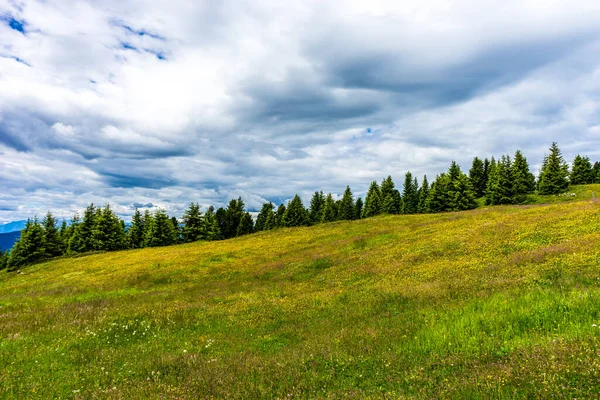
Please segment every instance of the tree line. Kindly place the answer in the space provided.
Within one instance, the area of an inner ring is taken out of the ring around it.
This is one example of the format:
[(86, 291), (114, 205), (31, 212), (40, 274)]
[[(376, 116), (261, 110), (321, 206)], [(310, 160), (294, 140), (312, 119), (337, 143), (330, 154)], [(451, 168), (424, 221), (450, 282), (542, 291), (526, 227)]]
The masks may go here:
[(96, 252), (162, 246), (206, 240), (222, 240), (277, 228), (304, 226), (343, 220), (355, 220), (385, 214), (410, 214), (468, 210), (478, 207), (477, 199), (483, 199), (486, 205), (517, 204), (525, 202), (528, 194), (535, 193), (546, 195), (564, 192), (570, 184), (600, 183), (600, 162), (592, 163), (588, 157), (576, 156), (570, 170), (556, 143), (552, 143), (549, 154), (544, 157), (538, 178), (534, 176), (523, 153), (518, 150), (513, 157), (504, 154), (499, 160), (474, 158), (468, 174), (464, 173), (456, 162), (452, 162), (448, 170), (438, 175), (432, 183), (424, 176), (420, 184), (410, 171), (405, 174), (401, 192), (390, 175), (381, 182), (372, 181), (364, 200), (355, 197), (348, 185), (340, 199), (335, 200), (333, 193), (325, 194), (321, 191), (315, 191), (307, 208), (297, 194), (286, 204), (276, 206), (270, 202), (263, 204), (255, 222), (240, 198), (231, 200), (227, 206), (216, 209), (211, 205), (203, 213), (199, 204), (192, 202), (181, 217), (169, 216), (165, 210), (159, 209), (153, 213), (136, 209), (129, 226), (107, 205), (100, 207), (90, 204), (81, 217), (76, 213), (69, 224), (63, 220), (60, 226), (50, 211), (41, 221), (36, 218), (28, 220), (20, 238), (9, 252), (0, 254), (0, 269), (16, 270), (23, 266), (59, 256)]

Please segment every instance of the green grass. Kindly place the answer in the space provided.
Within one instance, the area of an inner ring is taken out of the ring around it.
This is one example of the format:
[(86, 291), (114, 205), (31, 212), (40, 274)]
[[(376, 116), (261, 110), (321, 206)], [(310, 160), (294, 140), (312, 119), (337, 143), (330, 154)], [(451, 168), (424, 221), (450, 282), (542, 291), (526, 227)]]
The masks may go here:
[(557, 204), (491, 207), (460, 213), (384, 217), (263, 233), (230, 240), (66, 258), (25, 268), (22, 274), (0, 272), (0, 398), (394, 398), (598, 398), (600, 391), (600, 204), (587, 200), (600, 185), (573, 188), (576, 198), (538, 198), (534, 201)]

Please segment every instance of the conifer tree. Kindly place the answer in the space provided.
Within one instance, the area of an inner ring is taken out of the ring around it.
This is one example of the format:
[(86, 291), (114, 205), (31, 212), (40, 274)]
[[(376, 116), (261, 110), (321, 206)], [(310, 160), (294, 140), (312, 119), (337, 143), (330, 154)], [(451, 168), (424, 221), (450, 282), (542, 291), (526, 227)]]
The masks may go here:
[(363, 205), (363, 201), (362, 198), (358, 197), (355, 203), (355, 219), (360, 219), (362, 214)]
[(429, 195), (430, 187), (426, 175), (424, 175), (424, 176), (421, 187), (419, 189), (419, 194), (418, 192), (419, 198), (418, 211), (419, 213), (423, 213), (427, 212), (427, 199)]
[(418, 205), (419, 201), (418, 194), (418, 185), (414, 181), (410, 171), (406, 173), (404, 182), (402, 200), (403, 204), (402, 214), (415, 214), (418, 210)]
[(592, 183), (600, 183), (600, 162), (595, 162), (593, 168), (593, 172), (594, 182)]
[(513, 185), (513, 172), (512, 163), (508, 155), (503, 155), (496, 165), (496, 179), (491, 198), (491, 204), (513, 204), (515, 201), (515, 193)]
[(150, 211), (150, 210), (146, 209), (144, 212), (143, 221), (143, 240), (142, 247), (149, 247), (148, 240), (151, 236), (150, 230), (154, 220), (154, 217)]
[(282, 227), (283, 225), (283, 214), (284, 216), (286, 210), (286, 206), (284, 204), (280, 204), (277, 209), (276, 213), (275, 214), (275, 218), (273, 226), (275, 228)]
[(3, 252), (2, 251), (0, 248), (0, 271), (1, 271), (7, 268), (8, 260), (8, 254)]
[(569, 184), (567, 178), (569, 174), (568, 167), (563, 158), (556, 142), (553, 142), (550, 148), (550, 154), (545, 159), (544, 165), (540, 175), (538, 190), (540, 194), (544, 195), (561, 193), (567, 189)]
[(174, 243), (183, 243), (182, 228), (177, 217), (173, 216), (172, 218), (171, 216), (171, 222), (173, 226), (175, 232), (176, 238), (176, 242)]
[(589, 184), (594, 183), (595, 178), (594, 173), (593, 167), (588, 157), (583, 157), (578, 154), (575, 158), (572, 165), (572, 169), (569, 178), (570, 184), (574, 185)]
[(249, 212), (244, 212), (240, 221), (236, 234), (236, 236), (242, 236), (244, 235), (253, 233), (254, 229), (254, 222)]
[(322, 222), (333, 222), (337, 220), (337, 207), (335, 202), (331, 193), (330, 193), (325, 197), (324, 209), (322, 218)]
[(425, 212), (430, 213), (439, 213), (448, 210), (450, 202), (449, 195), (451, 181), (446, 173), (439, 174), (432, 184), (425, 205)]
[(218, 225), (221, 239), (226, 239), (225, 234), (223, 233), (226, 228), (226, 212), (225, 208), (221, 207), (220, 207), (216, 210), (215, 215), (215, 217)]
[(471, 169), (469, 171), (469, 179), (473, 188), (476, 197), (481, 197), (484, 195), (486, 187), (486, 172), (484, 166), (484, 162), (476, 156), (473, 160)]
[(144, 218), (137, 207), (132, 218), (132, 223), (128, 232), (128, 239), (129, 247), (133, 249), (143, 247), (144, 241)]
[[(260, 231), (272, 229), (272, 227), (274, 216), (274, 207), (273, 203), (269, 202), (263, 204), (261, 210), (258, 215), (256, 221), (255, 229), (258, 233)], [(267, 225), (267, 220), (269, 220), (269, 228)]]
[(70, 237), (70, 228), (67, 223), (65, 219), (63, 219), (61, 223), (61, 225), (59, 229), (59, 237), (61, 244), (61, 254), (66, 254), (68, 251), (68, 245)]
[(456, 179), (451, 182), (451, 190), (449, 193), (449, 206), (448, 211), (459, 211), (468, 210), (476, 208), (475, 194), (472, 189), (470, 182), (465, 174), (461, 173)]
[(189, 243), (204, 239), (206, 235), (205, 228), (206, 228), (203, 217), (199, 204), (192, 202), (183, 214), (183, 224), (182, 237), (184, 242)]
[(57, 227), (57, 222), (56, 220), (49, 210), (47, 214), (42, 221), (42, 225), (44, 230), (45, 236), (45, 241), (46, 257), (56, 257), (64, 254), (64, 243), (60, 237), (60, 233)]
[(485, 158), (483, 162), (484, 170), (484, 177), (483, 192), (483, 196), (485, 195), (485, 191), (487, 187), (487, 185), (489, 174), (490, 160), (487, 158)]
[(309, 224), (309, 217), (308, 212), (304, 206), (299, 196), (296, 194), (292, 200), (288, 204), (282, 218), (282, 227), (289, 227), (304, 226)]
[(101, 209), (96, 208), (93, 203), (87, 207), (82, 220), (75, 228), (69, 246), (69, 252), (82, 253), (97, 250), (97, 245), (94, 241), (94, 237), (93, 232)]
[(377, 215), (381, 213), (382, 203), (381, 194), (379, 186), (376, 181), (373, 181), (370, 186), (366, 196), (365, 203), (363, 209), (363, 213), (362, 218), (366, 218), (371, 217)]
[(220, 240), (222, 237), (217, 217), (213, 206), (210, 206), (207, 210), (204, 215), (204, 222), (205, 228), (204, 226), (205, 238), (207, 240)]
[(98, 209), (92, 233), (93, 237), (92, 241), (94, 245), (93, 250), (113, 251), (125, 248), (125, 234), (122, 222), (118, 216), (112, 211), (109, 204), (106, 204), (102, 209)]
[(345, 190), (339, 205), (338, 212), (338, 220), (351, 220), (355, 219), (355, 205), (352, 192), (348, 185)]
[(323, 213), (325, 202), (325, 197), (322, 191), (315, 191), (311, 200), (310, 204), (309, 217), (312, 224), (320, 223), (322, 220)]
[(29, 265), (46, 259), (48, 256), (45, 245), (45, 233), (43, 228), (36, 217), (34, 220), (28, 220), (25, 227), (22, 231), (20, 236), (10, 252), (9, 258), (7, 264), (8, 270), (11, 271), (15, 270), (23, 266)]
[(389, 174), (388, 177), (383, 180), (380, 187), (379, 188), (379, 196), (380, 202), (383, 202), (387, 196), (389, 196), (393, 198), (395, 188), (395, 184), (392, 179), (392, 178)]
[(164, 209), (158, 209), (151, 220), (146, 233), (146, 243), (148, 247), (165, 246), (175, 244), (177, 239), (175, 230), (171, 220)]
[(240, 196), (237, 200), (233, 199), (230, 201), (228, 206), (225, 212), (224, 225), (221, 229), (223, 237), (226, 239), (230, 238), (235, 237), (242, 218), (245, 212), (245, 204)]
[(523, 203), (526, 199), (526, 195), (535, 191), (535, 177), (531, 172), (527, 160), (519, 149), (516, 151), (512, 167), (512, 178), (515, 201), (517, 203)]
[(498, 185), (499, 177), (497, 171), (497, 164), (494, 158), (492, 156), (488, 170), (488, 177), (485, 195), (486, 199), (486, 205), (498, 204), (496, 198), (496, 188)]

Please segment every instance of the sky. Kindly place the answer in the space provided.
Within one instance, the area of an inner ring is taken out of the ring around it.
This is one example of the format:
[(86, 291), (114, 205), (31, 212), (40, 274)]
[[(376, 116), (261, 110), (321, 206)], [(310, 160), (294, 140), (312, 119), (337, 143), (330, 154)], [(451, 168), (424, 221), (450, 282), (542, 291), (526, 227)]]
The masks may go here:
[(340, 195), (348, 184), (356, 196), (364, 196), (370, 182), (391, 175), (400, 188), (406, 171), (431, 180), (454, 160), (467, 172), (474, 156), (491, 157), (522, 150), (535, 173), (551, 143), (557, 141), (568, 163), (578, 153), (600, 161), (600, 3), (596, 0), (300, 0), (193, 0), (93, 0), (0, 0), (0, 223), (52, 212), (64, 218), (92, 203), (109, 205), (125, 218), (136, 208), (165, 208), (170, 215), (180, 215), (191, 201), (220, 207), (240, 195), (250, 211), (257, 211), (263, 202), (286, 203), (296, 192), (307, 202), (315, 189)]

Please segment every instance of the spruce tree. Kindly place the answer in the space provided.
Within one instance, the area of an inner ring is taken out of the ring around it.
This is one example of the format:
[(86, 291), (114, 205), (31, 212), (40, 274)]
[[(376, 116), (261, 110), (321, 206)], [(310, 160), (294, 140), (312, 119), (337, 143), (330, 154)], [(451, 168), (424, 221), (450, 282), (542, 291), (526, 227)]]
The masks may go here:
[(381, 202), (383, 202), (387, 196), (393, 197), (395, 186), (391, 176), (387, 175), (389, 176), (383, 180), (379, 189), (379, 197)]
[(87, 207), (82, 220), (75, 228), (69, 246), (69, 252), (82, 253), (97, 250), (98, 248), (98, 244), (94, 242), (94, 237), (93, 232), (96, 226), (96, 222), (101, 211), (101, 209), (95, 207), (93, 203)]
[(450, 200), (448, 195), (450, 189), (451, 181), (446, 173), (439, 174), (432, 184), (425, 204), (425, 212), (430, 213), (437, 213), (445, 211), (449, 209)]
[(593, 175), (594, 179), (593, 183), (600, 183), (600, 162), (595, 162), (593, 168)]
[(164, 209), (158, 209), (155, 213), (148, 227), (146, 235), (146, 243), (148, 247), (165, 246), (175, 244), (177, 239), (176, 233), (172, 222)]
[(48, 257), (48, 254), (46, 250), (45, 235), (44, 229), (36, 218), (33, 220), (28, 220), (24, 229), (23, 229), (19, 238), (11, 250), (7, 265), (9, 271), (13, 271), (27, 265), (42, 261)]
[(535, 177), (531, 172), (527, 160), (519, 149), (516, 151), (512, 167), (512, 176), (514, 195), (514, 199), (516, 203), (523, 203), (526, 199), (526, 195), (535, 191)]
[(137, 207), (132, 218), (132, 223), (128, 232), (128, 243), (130, 248), (134, 249), (143, 247), (144, 239), (144, 218)]
[(215, 214), (215, 218), (217, 222), (219, 229), (221, 239), (226, 239), (224, 232), (226, 229), (226, 212), (225, 208), (221, 207), (220, 207), (216, 210)]
[(325, 203), (325, 197), (322, 191), (316, 191), (313, 195), (310, 204), (309, 214), (310, 222), (313, 224), (319, 223), (322, 221), (322, 217)]
[(64, 243), (60, 237), (60, 233), (57, 227), (57, 222), (56, 220), (50, 211), (48, 212), (42, 221), (42, 225), (44, 230), (45, 236), (45, 243), (46, 255), (49, 257), (56, 257), (64, 254)]
[(144, 211), (143, 222), (143, 242), (141, 247), (147, 247), (149, 246), (148, 239), (152, 236), (150, 232), (150, 230), (152, 226), (154, 221), (154, 217), (151, 212), (147, 209)]
[(8, 254), (3, 252), (2, 251), (0, 248), (0, 271), (1, 271), (7, 268), (8, 262)]
[(553, 142), (550, 148), (550, 153), (545, 160), (543, 168), (540, 175), (538, 191), (541, 195), (557, 194), (567, 190), (569, 183), (567, 179), (569, 174), (568, 167), (563, 158), (556, 142)]
[(362, 214), (363, 205), (363, 201), (362, 198), (358, 197), (355, 203), (355, 219), (360, 219)]
[[(261, 210), (258, 215), (256, 221), (255, 229), (258, 233), (260, 231), (272, 229), (272, 227), (274, 216), (274, 207), (273, 203), (269, 202), (263, 204)], [(269, 220), (270, 227), (267, 226), (267, 220)]]
[(173, 216), (172, 218), (171, 216), (171, 222), (173, 226), (175, 232), (176, 238), (176, 242), (174, 243), (183, 243), (182, 228), (177, 217)]
[(381, 194), (379, 186), (375, 180), (371, 184), (367, 193), (363, 210), (362, 218), (366, 218), (371, 217), (377, 215), (381, 213), (382, 203)]
[(427, 199), (429, 195), (430, 187), (426, 175), (424, 175), (424, 176), (421, 187), (419, 189), (419, 200), (418, 211), (419, 213), (423, 213), (427, 212)]
[(418, 195), (418, 189), (417, 185), (414, 181), (410, 171), (405, 174), (402, 198), (403, 205), (402, 214), (412, 214), (417, 213), (419, 200)]
[(355, 219), (355, 205), (352, 192), (348, 185), (345, 190), (338, 209), (338, 220), (351, 220)]
[(469, 171), (469, 179), (473, 188), (476, 197), (481, 197), (484, 195), (486, 187), (486, 180), (484, 164), (482, 160), (477, 157), (476, 156), (473, 160), (471, 169)]
[(68, 251), (68, 245), (70, 237), (70, 228), (67, 223), (63, 218), (61, 225), (59, 229), (59, 235), (61, 246), (61, 248), (62, 254), (66, 254)]
[(92, 231), (94, 250), (112, 251), (122, 249), (125, 247), (125, 234), (121, 220), (111, 209), (109, 204), (106, 204), (102, 209), (98, 209), (94, 227)]
[(210, 241), (215, 240), (220, 240), (222, 237), (218, 221), (218, 219), (213, 206), (210, 206), (207, 210), (204, 215), (204, 225), (205, 239)]
[(492, 202), (489, 204), (513, 204), (515, 201), (515, 193), (513, 185), (513, 172), (512, 163), (508, 155), (503, 155), (496, 165), (496, 172), (497, 178), (496, 183), (493, 188)]
[(570, 184), (574, 185), (589, 184), (594, 183), (595, 178), (594, 174), (594, 170), (589, 158), (587, 157), (583, 157), (578, 154), (575, 158), (572, 165), (572, 169), (569, 178)]
[(221, 228), (222, 232), (221, 232), (225, 239), (235, 237), (242, 218), (245, 212), (245, 205), (241, 197), (238, 197), (238, 199), (232, 199), (229, 203), (228, 207), (225, 211), (225, 215), (224, 226)]
[(289, 227), (304, 226), (309, 224), (309, 217), (308, 212), (305, 208), (299, 196), (296, 194), (292, 200), (288, 204), (282, 218), (282, 227)]
[(497, 164), (493, 156), (488, 169), (488, 176), (486, 190), (485, 194), (486, 200), (486, 205), (497, 204), (496, 193), (496, 188), (498, 185), (499, 177), (497, 171)]
[(337, 209), (336, 204), (331, 193), (330, 193), (325, 197), (324, 209), (322, 218), (322, 222), (333, 222), (337, 220)]
[(244, 235), (253, 233), (254, 229), (254, 222), (250, 214), (251, 213), (245, 212), (242, 216), (241, 220), (236, 233), (236, 236), (242, 236)]
[(205, 225), (203, 216), (200, 210), (200, 204), (192, 202), (183, 214), (183, 224), (182, 237), (184, 242), (189, 243), (204, 239), (206, 235), (205, 230)]
[(286, 210), (286, 206), (284, 204), (280, 204), (277, 209), (276, 213), (275, 214), (275, 218), (273, 226), (275, 228), (282, 227), (283, 225), (282, 220), (283, 222), (283, 214), (284, 216)]

